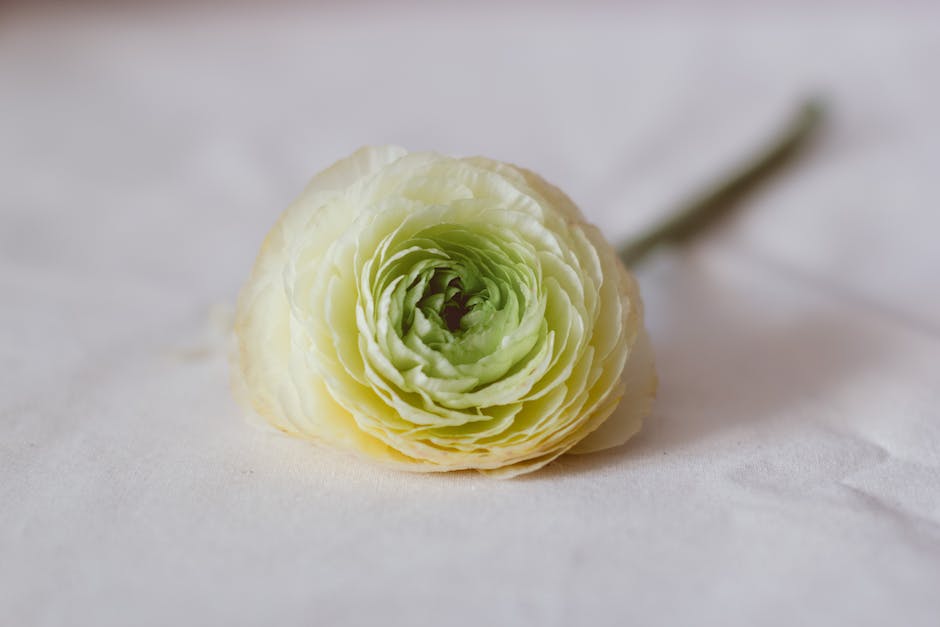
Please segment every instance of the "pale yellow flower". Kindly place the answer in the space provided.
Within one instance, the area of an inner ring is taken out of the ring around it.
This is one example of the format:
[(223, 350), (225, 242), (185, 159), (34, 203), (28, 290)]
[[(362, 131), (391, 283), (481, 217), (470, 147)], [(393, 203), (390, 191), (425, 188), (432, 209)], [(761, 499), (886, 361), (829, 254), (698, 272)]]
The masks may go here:
[(566, 452), (588, 452), (621, 444), (638, 431), (655, 395), (656, 379), (637, 286), (608, 243), (564, 194), (530, 171), (482, 158), (455, 159), (431, 153), (410, 153), (398, 147), (365, 147), (316, 176), (269, 233), (237, 305), (234, 380), (238, 399), (283, 432), (353, 452), (391, 466), (416, 471), (475, 469), (505, 477), (535, 470)]

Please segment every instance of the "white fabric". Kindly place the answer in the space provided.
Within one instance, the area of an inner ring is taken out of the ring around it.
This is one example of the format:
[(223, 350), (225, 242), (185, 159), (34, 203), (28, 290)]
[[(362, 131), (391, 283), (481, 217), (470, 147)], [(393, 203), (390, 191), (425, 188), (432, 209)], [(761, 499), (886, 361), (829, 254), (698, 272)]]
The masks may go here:
[[(481, 8), (363, 5), (225, 7), (229, 4), (5, 8), (0, 26), (0, 625), (727, 625), (936, 625), (940, 614), (940, 227), (940, 13), (928, 3), (843, 3), (824, 10), (807, 1), (759, 11), (746, 2), (656, 10), (586, 3), (577, 8), (492, 4)], [(833, 106), (831, 124), (812, 156), (750, 200), (746, 211), (686, 253), (661, 255), (639, 271), (662, 381), (654, 416), (634, 442), (614, 452), (562, 459), (531, 478), (502, 482), (473, 474), (422, 476), (389, 472), (245, 425), (228, 391), (220, 303), (231, 303), (267, 228), (314, 172), (363, 143), (391, 143), (458, 154), (480, 153), (529, 166), (568, 191), (613, 239), (636, 231), (771, 132), (801, 93), (822, 91)]]

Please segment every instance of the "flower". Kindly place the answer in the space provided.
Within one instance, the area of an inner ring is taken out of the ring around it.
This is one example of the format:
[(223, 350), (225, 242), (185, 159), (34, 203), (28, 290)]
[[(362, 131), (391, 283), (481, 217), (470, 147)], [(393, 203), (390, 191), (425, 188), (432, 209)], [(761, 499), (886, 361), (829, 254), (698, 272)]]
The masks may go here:
[(598, 230), (589, 224), (570, 199), (531, 171), (483, 158), (452, 158), (432, 153), (410, 153), (398, 147), (365, 147), (314, 177), (268, 235), (238, 302), (235, 325), (237, 344), (233, 373), (236, 397), (277, 429), (407, 470), (432, 471), (475, 469), (498, 476), (511, 476), (538, 469), (565, 452), (588, 452), (621, 444), (638, 431), (655, 395), (656, 378), (637, 285)]

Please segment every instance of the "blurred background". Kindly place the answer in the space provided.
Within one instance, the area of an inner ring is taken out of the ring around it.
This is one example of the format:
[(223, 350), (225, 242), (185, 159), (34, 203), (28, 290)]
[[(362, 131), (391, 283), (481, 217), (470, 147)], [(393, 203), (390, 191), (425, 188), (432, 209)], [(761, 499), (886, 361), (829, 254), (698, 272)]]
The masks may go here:
[[(720, 624), (936, 624), (940, 578), (940, 288), (940, 122), (940, 5), (925, 0), (840, 2), (515, 2), (8, 2), (0, 5), (0, 498), (0, 624), (340, 624), (370, 615), (395, 624), (507, 622)], [(233, 302), (267, 230), (312, 174), (364, 144), (389, 143), (459, 155), (480, 154), (530, 167), (569, 193), (614, 242), (634, 235), (765, 142), (809, 94), (828, 102), (828, 123), (808, 155), (749, 198), (745, 209), (687, 250), (659, 255), (638, 269), (663, 384), (654, 417), (639, 438), (619, 452), (560, 460), (536, 478), (500, 484), (472, 476), (416, 477), (393, 474), (246, 428), (226, 388), (224, 334), (214, 322)]]
[[(185, 284), (224, 299), (236, 289), (265, 230), (313, 173), (363, 144), (398, 143), (410, 149), (485, 155), (526, 165), (567, 190), (614, 240), (631, 234), (758, 146), (807, 94), (823, 94), (834, 111), (827, 139), (797, 183), (768, 189), (760, 206), (734, 223), (734, 239), (764, 254), (837, 279), (914, 317), (940, 317), (940, 293), (923, 294), (916, 270), (935, 249), (931, 230), (913, 228), (940, 196), (936, 172), (939, 129), (934, 117), (939, 33), (934, 2), (786, 2), (547, 3), (543, 2), (421, 3), (31, 2), (6, 4), (0, 26), (2, 89), (3, 249), (9, 261), (50, 264), (174, 288)], [(806, 195), (805, 188), (825, 179), (825, 194)], [(74, 221), (94, 219), (96, 228), (74, 231)], [(840, 236), (832, 239), (828, 227), (837, 224)], [(174, 255), (154, 254), (168, 244)]]

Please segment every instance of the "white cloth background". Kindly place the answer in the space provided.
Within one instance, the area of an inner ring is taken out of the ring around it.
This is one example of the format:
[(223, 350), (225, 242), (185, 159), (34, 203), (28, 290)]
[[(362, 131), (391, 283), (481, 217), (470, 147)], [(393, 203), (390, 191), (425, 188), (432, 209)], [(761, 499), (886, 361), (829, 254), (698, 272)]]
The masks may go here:
[[(693, 625), (937, 625), (940, 618), (940, 113), (940, 11), (928, 3), (788, 3), (772, 9), (728, 2), (655, 8), (608, 5), (334, 5), (225, 8), (226, 4), (138, 6), (8, 6), (0, 11), (0, 622), (4, 625)], [(566, 457), (530, 478), (500, 482), (473, 474), (418, 476), (390, 472), (248, 427), (228, 393), (224, 346), (211, 317), (215, 303), (231, 303), (267, 229), (312, 173), (366, 142), (487, 156), (527, 165), (568, 191), (613, 239), (629, 235), (750, 149), (809, 91), (824, 93), (832, 107), (831, 123), (811, 156), (749, 200), (747, 210), (687, 252), (661, 255), (639, 271), (661, 375), (661, 396), (643, 434), (623, 449), (586, 457)]]

